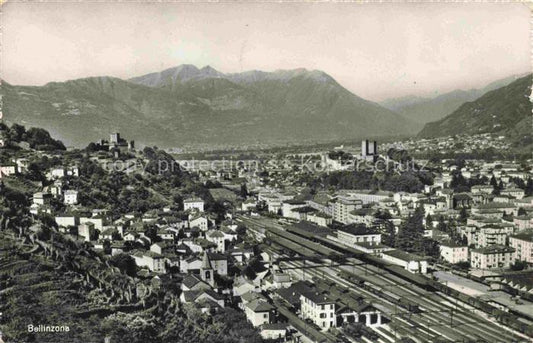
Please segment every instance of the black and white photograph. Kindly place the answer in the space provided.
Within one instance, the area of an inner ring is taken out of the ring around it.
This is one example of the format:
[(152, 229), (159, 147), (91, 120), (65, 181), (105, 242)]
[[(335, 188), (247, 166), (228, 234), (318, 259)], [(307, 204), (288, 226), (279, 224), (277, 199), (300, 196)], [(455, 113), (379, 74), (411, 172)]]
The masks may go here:
[(0, 0), (0, 343), (533, 343), (533, 204), (532, 7), (530, 2), (322, 1), (45, 1)]

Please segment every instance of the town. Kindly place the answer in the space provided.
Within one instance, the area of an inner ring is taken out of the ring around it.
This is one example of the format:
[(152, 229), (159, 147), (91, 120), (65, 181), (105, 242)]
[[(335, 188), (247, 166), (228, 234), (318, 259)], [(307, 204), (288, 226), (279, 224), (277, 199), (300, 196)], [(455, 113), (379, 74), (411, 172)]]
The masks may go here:
[[(80, 301), (76, 313), (106, 322), (101, 333), (110, 343), (131, 341), (134, 332), (145, 341), (193, 340), (202, 335), (202, 323), (231, 322), (231, 331), (215, 333), (230, 343), (244, 336), (247, 342), (460, 342), (527, 342), (533, 334), (533, 166), (531, 156), (509, 156), (504, 138), (487, 135), (410, 140), (386, 143), (365, 139), (357, 145), (336, 146), (326, 150), (257, 152), (237, 161), (223, 158), (196, 161), (152, 147), (137, 148), (132, 138), (115, 133), (82, 149), (67, 149), (44, 130), (2, 123), (1, 136), (2, 249), (5, 260), (0, 277), (1, 295), (17, 294), (12, 275), (29, 276), (34, 267), (46, 275), (56, 275), (45, 267), (55, 260), (62, 272), (71, 275), (77, 286), (61, 289), (56, 283), (38, 285), (48, 292), (73, 292), (80, 286), (89, 294)], [(0, 304), (0, 325), (15, 318), (14, 304)], [(30, 333), (10, 330), (8, 325), (2, 334), (14, 340), (28, 341)], [(483, 157), (487, 148), (496, 150), (491, 160)]]

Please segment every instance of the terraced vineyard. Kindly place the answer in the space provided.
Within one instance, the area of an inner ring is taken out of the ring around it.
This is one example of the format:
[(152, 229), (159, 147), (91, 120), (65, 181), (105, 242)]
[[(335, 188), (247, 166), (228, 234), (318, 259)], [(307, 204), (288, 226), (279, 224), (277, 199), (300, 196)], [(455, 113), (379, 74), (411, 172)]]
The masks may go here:
[[(211, 316), (201, 313), (199, 309), (179, 303), (178, 282), (174, 281), (174, 287), (156, 288), (149, 282), (127, 276), (109, 264), (108, 260), (85, 246), (53, 231), (46, 241), (38, 237), (42, 232), (23, 231), (21, 236), (4, 229), (0, 231), (0, 307), (0, 329), (4, 340), (19, 342), (86, 342), (103, 341), (103, 337), (110, 337), (112, 342), (205, 342), (209, 341), (224, 342), (259, 342), (260, 338), (250, 325), (244, 322), (243, 313), (228, 307)], [(59, 333), (30, 333), (27, 329), (28, 325), (67, 325), (70, 331)], [(143, 292), (136, 292), (137, 287), (143, 284)], [(207, 321), (214, 325), (206, 326)]]

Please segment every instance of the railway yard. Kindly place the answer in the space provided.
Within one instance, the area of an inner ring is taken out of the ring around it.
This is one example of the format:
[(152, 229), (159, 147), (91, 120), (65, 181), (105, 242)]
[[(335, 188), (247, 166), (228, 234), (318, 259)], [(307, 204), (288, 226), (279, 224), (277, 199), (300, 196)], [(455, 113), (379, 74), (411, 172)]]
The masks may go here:
[[(264, 246), (263, 251), (268, 253), (272, 263), (276, 264), (295, 279), (311, 281), (321, 291), (346, 304), (352, 299), (363, 299), (381, 312), (384, 319), (382, 325), (371, 326), (360, 335), (351, 335), (348, 328), (340, 328), (349, 341), (360, 342), (396, 342), (403, 340), (417, 342), (528, 342), (532, 339), (526, 335), (523, 329), (530, 322), (526, 319), (513, 317), (509, 314), (502, 316), (483, 304), (457, 295), (428, 277), (404, 272), (396, 266), (388, 265), (381, 259), (366, 254), (319, 235), (315, 235), (279, 222), (275, 219), (262, 217), (240, 216), (236, 219), (250, 229), (258, 240), (263, 238)], [(299, 325), (297, 316), (287, 313), (288, 309), (276, 299), (275, 304), (281, 314), (289, 314), (288, 320), (293, 324)], [(323, 341), (338, 341), (330, 332), (317, 336), (310, 335), (312, 340)], [(507, 324), (512, 321), (525, 324), (512, 327)]]

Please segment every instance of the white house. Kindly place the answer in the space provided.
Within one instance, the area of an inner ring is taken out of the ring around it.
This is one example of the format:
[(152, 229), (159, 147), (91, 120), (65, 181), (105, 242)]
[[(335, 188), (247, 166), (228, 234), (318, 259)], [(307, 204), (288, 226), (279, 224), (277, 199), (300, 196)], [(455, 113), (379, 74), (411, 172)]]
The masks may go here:
[(187, 273), (190, 271), (195, 271), (200, 270), (202, 263), (202, 259), (196, 256), (193, 256), (186, 259), (180, 261), (180, 273)]
[(218, 230), (211, 230), (206, 233), (206, 238), (207, 240), (216, 244), (216, 251), (220, 253), (224, 253), (226, 249), (225, 248), (225, 234)]
[(366, 243), (370, 245), (379, 245), (381, 242), (381, 234), (363, 224), (351, 224), (342, 227), (337, 230), (337, 236), (339, 241), (346, 245), (353, 247), (359, 243)]
[(481, 248), (472, 250), (470, 259), (471, 263), (471, 267), (477, 269), (484, 269), (507, 268), (511, 265), (515, 251), (515, 249), (513, 248), (501, 245), (493, 245)]
[(33, 204), (40, 205), (49, 205), (52, 198), (52, 195), (49, 193), (39, 192), (37, 192), (33, 194)]
[(208, 229), (208, 220), (206, 217), (198, 215), (199, 216), (190, 216), (189, 219), (189, 224), (190, 228), (197, 227), (202, 231), (207, 231)]
[(315, 213), (308, 213), (307, 216), (307, 221), (312, 222), (318, 225), (326, 227), (331, 224), (332, 224), (333, 220), (333, 219), (330, 215), (323, 213), (317, 212), (313, 212)]
[(533, 232), (525, 232), (521, 233), (509, 237), (509, 246), (515, 249), (514, 256), (513, 255), (514, 260), (525, 261), (529, 263), (533, 263)]
[(469, 258), (468, 257), (468, 247), (456, 244), (450, 241), (440, 243), (440, 256), (446, 261), (452, 264), (455, 264), (461, 262), (468, 262)]
[(57, 216), (55, 217), (55, 221), (59, 227), (62, 227), (75, 226), (79, 224), (79, 218), (75, 216), (70, 216), (64, 215), (62, 216)]
[(86, 223), (93, 223), (96, 230), (101, 231), (103, 230), (104, 223), (104, 219), (102, 217), (98, 216), (94, 217), (80, 217), (80, 222), (81, 224)]
[(78, 203), (78, 191), (74, 190), (66, 190), (64, 193), (64, 203), (67, 205), (74, 205)]
[(15, 175), (17, 171), (17, 168), (15, 164), (5, 164), (0, 166), (0, 178), (3, 178), (1, 177), (6, 176)]
[(288, 332), (288, 324), (286, 323), (271, 323), (269, 324), (263, 324), (261, 327), (260, 336), (265, 340), (280, 340), (286, 337), (286, 336)]
[(255, 199), (251, 198), (249, 199), (248, 199), (241, 204), (241, 207), (242, 211), (250, 211), (255, 209), (257, 204), (257, 202)]
[(204, 202), (202, 199), (198, 198), (188, 198), (183, 201), (184, 211), (191, 210), (195, 210), (200, 212), (204, 212)]
[(315, 292), (303, 292), (300, 297), (301, 309), (301, 314), (304, 320), (309, 319), (315, 324), (324, 330), (337, 326), (336, 317), (336, 302), (325, 295)]
[(146, 251), (142, 252), (138, 252), (132, 255), (135, 261), (137, 266), (142, 267), (147, 267), (151, 271), (161, 273), (165, 273), (166, 271), (165, 260), (163, 256), (152, 251)]
[(226, 256), (222, 254), (218, 253), (208, 253), (208, 258), (210, 262), (211, 266), (216, 273), (224, 276), (228, 274), (228, 260)]
[(90, 223), (83, 223), (78, 226), (78, 235), (84, 238), (85, 241), (89, 241), (93, 239), (95, 236), (96, 232), (94, 226), (94, 224)]
[(261, 325), (270, 323), (271, 318), (274, 307), (270, 304), (260, 299), (257, 299), (250, 302), (245, 305), (245, 313), (248, 321), (255, 327), (261, 326)]

